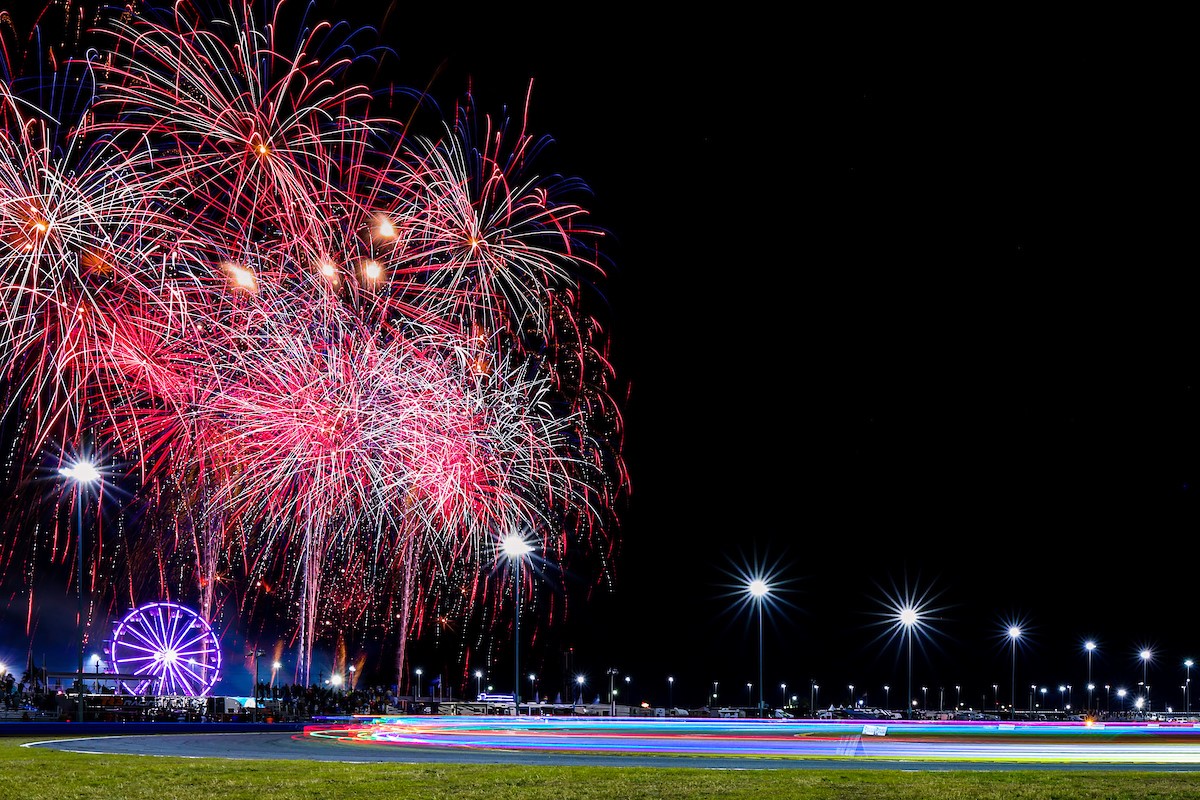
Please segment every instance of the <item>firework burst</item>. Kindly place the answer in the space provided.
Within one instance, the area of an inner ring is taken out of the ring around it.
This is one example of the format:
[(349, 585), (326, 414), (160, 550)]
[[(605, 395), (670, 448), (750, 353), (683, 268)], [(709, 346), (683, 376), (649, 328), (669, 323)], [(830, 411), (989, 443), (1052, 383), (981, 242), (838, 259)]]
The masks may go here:
[[(492, 576), (495, 543), (504, 533), (521, 529), (544, 564), (562, 564), (578, 551), (611, 556), (616, 503), (627, 486), (605, 332), (585, 308), (583, 288), (598, 283), (600, 231), (587, 225), (579, 181), (538, 175), (535, 157), (547, 141), (478, 113), (468, 98), (432, 138), (371, 111), (377, 91), (355, 79), (380, 51), (359, 48), (364, 32), (292, 15), (289, 5), (236, 3), (214, 14), (183, 1), (168, 8), (95, 15), (86, 59), (30, 57), (22, 70), (6, 64), (0, 95), (0, 358), (6, 374), (7, 420), (20, 433), (13, 461), (34, 463), (49, 442), (101, 441), (137, 488), (115, 542), (92, 561), (91, 580), (118, 608), (150, 593), (194, 601), (211, 622), (227, 607), (260, 630), (273, 618), (289, 619), (305, 682), (315, 643), (340, 626), (381, 627), (396, 636), (401, 675), (407, 642), (428, 621), (464, 629), (505, 599), (505, 585)], [(51, 532), (49, 542), (5, 541), (0, 564), (18, 563), (17, 552), (47, 551), (62, 562), (70, 539)], [(87, 78), (67, 103), (54, 88), (81, 74)], [(30, 569), (23, 568), (24, 592), (33, 593)]]

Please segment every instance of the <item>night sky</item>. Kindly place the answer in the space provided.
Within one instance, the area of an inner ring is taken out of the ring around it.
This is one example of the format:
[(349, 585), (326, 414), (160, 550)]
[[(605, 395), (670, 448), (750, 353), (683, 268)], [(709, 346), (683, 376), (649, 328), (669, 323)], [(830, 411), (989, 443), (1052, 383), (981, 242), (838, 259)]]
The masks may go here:
[[(700, 706), (718, 680), (721, 702), (745, 703), (747, 682), (758, 684), (758, 622), (742, 600), (741, 578), (757, 564), (774, 567), (778, 599), (764, 614), (764, 674), (768, 703), (778, 702), (781, 682), (806, 702), (815, 680), (823, 706), (857, 696), (899, 707), (908, 672), (902, 641), (887, 634), (888, 598), (915, 596), (928, 600), (931, 631), (914, 645), (913, 695), (961, 685), (963, 702), (1009, 698), (1012, 660), (1005, 626), (1017, 621), (1026, 629), (1017, 656), (1017, 705), (1024, 707), (1029, 685), (1071, 684), (1078, 705), (1088, 676), (1083, 640), (1094, 638), (1093, 681), (1132, 688), (1142, 679), (1141, 648), (1153, 650), (1148, 677), (1156, 702), (1180, 703), (1185, 657), (1200, 658), (1194, 583), (1200, 439), (1191, 189), (1195, 182), (1182, 54), (1167, 37), (1149, 48), (1138, 23), (963, 20), (960, 31), (920, 19), (776, 19), (759, 13), (663, 20), (659, 16), (521, 19), (507, 6), (446, 23), (435, 9), (356, 12), (363, 23), (380, 21), (401, 79), (450, 104), (469, 84), (482, 111), (521, 108), (531, 78), (530, 129), (553, 137), (550, 162), (592, 187), (592, 222), (609, 231), (604, 308), (626, 423), (625, 448), (632, 490), (620, 514), (620, 547), (610, 585), (577, 575), (567, 617), (522, 643), (522, 669), (562, 682), (565, 650), (573, 648), (571, 671), (587, 675), (589, 700), (616, 667), (640, 700), (665, 704), (669, 674), (676, 705)], [(510, 689), (513, 653), (502, 644), (487, 669), (498, 689)], [(452, 660), (456, 644), (421, 641), (413, 663)]]
[(924, 594), (936, 610), (929, 642), (914, 654), (913, 685), (963, 687), (964, 702), (1011, 684), (1010, 620), (1024, 622), (1017, 686), (1071, 684), (1077, 705), (1088, 676), (1084, 640), (1094, 638), (1093, 682), (1133, 687), (1142, 677), (1141, 648), (1153, 650), (1147, 681), (1178, 703), (1186, 658), (1200, 651), (1191, 623), (1198, 467), (1195, 287), (1183, 200), (1195, 159), (1184, 159), (1180, 52), (1167, 41), (1149, 51), (1134, 20), (1119, 32), (1108, 21), (966, 24), (959, 36), (919, 19), (805, 19), (787, 27), (749, 14), (683, 23), (601, 19), (564, 37), (479, 24), (456, 45), (430, 49), (450, 59), (439, 85), (453, 90), (452, 74), (471, 74), (478, 95), (495, 97), (534, 77), (531, 120), (556, 138), (558, 156), (593, 188), (595, 220), (612, 231), (612, 334), (618, 375), (629, 383), (626, 448), (632, 485), (613, 590), (598, 592), (543, 644), (575, 647), (580, 669), (596, 679), (614, 665), (662, 703), (667, 674), (676, 675), (675, 698), (697, 704), (718, 680), (728, 703), (743, 701), (745, 682), (757, 683), (757, 624), (735, 595), (738, 571), (755, 562), (777, 565), (788, 601), (765, 616), (765, 683), (773, 700), (782, 681), (805, 696), (812, 680), (831, 689), (825, 701), (845, 702), (851, 682), (877, 703), (907, 680), (903, 646), (879, 624), (888, 596)]

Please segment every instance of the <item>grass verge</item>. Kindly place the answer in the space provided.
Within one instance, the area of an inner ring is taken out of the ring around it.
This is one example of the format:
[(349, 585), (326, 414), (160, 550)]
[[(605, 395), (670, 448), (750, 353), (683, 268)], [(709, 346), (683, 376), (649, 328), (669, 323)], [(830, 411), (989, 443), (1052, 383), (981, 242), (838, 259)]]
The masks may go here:
[(283, 761), (253, 761), (77, 754), (19, 746), (33, 738), (0, 738), (0, 799), (23, 800), (258, 800), (277, 797), (292, 800), (399, 800), (416, 799), (543, 800), (669, 798), (673, 800), (728, 798), (779, 800), (896, 798), (903, 800), (970, 800), (1079, 799), (1177, 800), (1200, 797), (1200, 772), (1047, 771), (943, 772), (821, 769), (733, 770), (522, 766), (367, 764)]

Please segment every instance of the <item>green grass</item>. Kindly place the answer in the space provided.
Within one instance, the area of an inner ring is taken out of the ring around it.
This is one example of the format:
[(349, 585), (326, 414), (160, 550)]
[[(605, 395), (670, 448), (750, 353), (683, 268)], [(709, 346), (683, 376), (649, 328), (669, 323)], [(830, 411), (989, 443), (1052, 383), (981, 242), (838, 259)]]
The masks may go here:
[(1200, 773), (1062, 771), (942, 772), (855, 770), (851, 769), (724, 771), (683, 768), (653, 769), (646, 768), (366, 764), (283, 761), (252, 761), (76, 754), (18, 746), (32, 738), (0, 738), (0, 798), (8, 800), (261, 800), (265, 798), (363, 800), (466, 798), (487, 800), (570, 800), (577, 798), (660, 798), (678, 800), (721, 798), (855, 800), (859, 798), (897, 798), (905, 800), (1022, 800), (1026, 798), (1164, 800), (1200, 797)]

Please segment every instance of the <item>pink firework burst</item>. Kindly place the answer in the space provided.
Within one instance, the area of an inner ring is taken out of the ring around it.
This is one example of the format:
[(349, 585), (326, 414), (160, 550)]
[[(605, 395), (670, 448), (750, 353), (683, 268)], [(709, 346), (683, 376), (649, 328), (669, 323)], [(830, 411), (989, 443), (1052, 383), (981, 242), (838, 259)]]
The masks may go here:
[[(55, 441), (69, 449), (97, 439), (127, 471), (137, 523), (124, 522), (92, 560), (90, 580), (115, 606), (136, 605), (145, 591), (196, 601), (208, 621), (232, 607), (251, 626), (286, 617), (306, 681), (315, 643), (340, 626), (378, 627), (395, 634), (401, 674), (407, 641), (427, 623), (468, 625), (505, 601), (505, 588), (492, 579), (496, 540), (520, 529), (547, 563), (563, 564), (577, 551), (611, 554), (618, 501), (628, 485), (621, 454), (621, 421), (603, 327), (584, 309), (583, 289), (603, 277), (598, 255), (602, 235), (575, 199), (579, 182), (537, 174), (536, 157), (545, 140), (476, 112), (469, 98), (433, 136), (372, 112), (376, 90), (361, 81), (360, 30), (291, 16), (292, 6), (236, 2), (213, 17), (184, 1), (169, 9), (100, 17), (87, 59), (49, 62), (48, 83), (84, 74), (74, 123), (57, 126), (12, 84), (0, 83), (0, 357), (5, 371), (9, 420), (17, 420), (27, 462)], [(69, 539), (54, 529), (7, 543), (0, 562), (5, 568), (36, 550), (64, 564)], [(536, 594), (528, 575), (521, 594)]]

